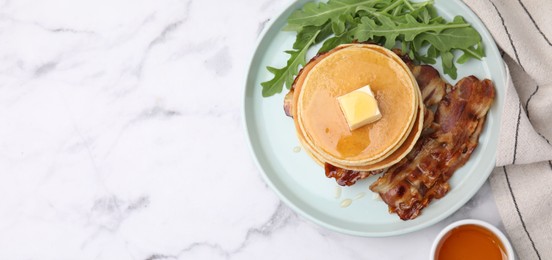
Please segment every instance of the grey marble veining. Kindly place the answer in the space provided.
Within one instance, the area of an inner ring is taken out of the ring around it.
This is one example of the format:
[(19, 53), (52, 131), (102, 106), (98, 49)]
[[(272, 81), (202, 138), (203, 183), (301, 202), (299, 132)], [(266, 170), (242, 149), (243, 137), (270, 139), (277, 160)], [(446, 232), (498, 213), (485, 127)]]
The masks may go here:
[(464, 218), (479, 218), (501, 226), (489, 186), (485, 185), (476, 196), (454, 215), (430, 228), (402, 236), (382, 239), (353, 237), (326, 230), (300, 217), (282, 203), (261, 179), (246, 146), (240, 114), (243, 77), (259, 34), (273, 16), (291, 2), (286, 0), (241, 1), (191, 0), (103, 0), (95, 1), (43, 0), (0, 1), (0, 144), (0, 259), (116, 259), (120, 260), (197, 259), (426, 259), (433, 238), (447, 223)]

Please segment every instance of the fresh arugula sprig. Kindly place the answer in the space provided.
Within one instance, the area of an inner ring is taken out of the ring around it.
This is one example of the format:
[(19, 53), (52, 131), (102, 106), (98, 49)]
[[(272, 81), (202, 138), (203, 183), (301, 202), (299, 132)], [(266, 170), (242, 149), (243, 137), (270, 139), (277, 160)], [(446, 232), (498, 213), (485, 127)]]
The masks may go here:
[(293, 46), (293, 50), (286, 51), (290, 56), (285, 67), (281, 68), (267, 67), (268, 71), (274, 74), (274, 76), (271, 80), (261, 83), (262, 87), (263, 87), (262, 92), (263, 97), (271, 96), (282, 91), (284, 84), (290, 88), (293, 82), (294, 78), (297, 74), (300, 66), (304, 66), (306, 62), (306, 54), (309, 48), (313, 45), (319, 43), (328, 37), (332, 32), (330, 23), (327, 23), (321, 26), (307, 26), (301, 29), (301, 31), (296, 35), (296, 40)]
[(325, 3), (310, 2), (304, 5), (302, 9), (298, 10), (291, 14), (287, 21), (288, 23), (285, 29), (287, 30), (300, 31), (303, 27), (310, 26), (320, 26), (324, 24), (329, 20), (333, 22), (339, 22), (341, 16), (346, 14), (353, 15), (361, 8), (372, 7), (383, 1), (380, 0), (332, 0)]
[(473, 58), (480, 60), (485, 56), (479, 33), (459, 15), (452, 22), (448, 22), (437, 14), (432, 0), (414, 3), (407, 0), (330, 0), (326, 3), (307, 3), (300, 9), (291, 14), (285, 29), (297, 32), (297, 37), (292, 50), (286, 51), (290, 56), (286, 66), (280, 69), (268, 66), (268, 71), (275, 75), (272, 80), (261, 83), (264, 97), (271, 96), (282, 91), (284, 84), (289, 90), (300, 67), (305, 65), (307, 51), (314, 45), (323, 42), (322, 46), (317, 53), (327, 52), (341, 44), (368, 41), (383, 45), (387, 48), (394, 48), (399, 41), (403, 53), (407, 53), (412, 59), (426, 63), (435, 64), (437, 58), (441, 57), (444, 73), (455, 79), (457, 75), (457, 71), (454, 51), (458, 50), (463, 53), (456, 61), (456, 63), (462, 64)]

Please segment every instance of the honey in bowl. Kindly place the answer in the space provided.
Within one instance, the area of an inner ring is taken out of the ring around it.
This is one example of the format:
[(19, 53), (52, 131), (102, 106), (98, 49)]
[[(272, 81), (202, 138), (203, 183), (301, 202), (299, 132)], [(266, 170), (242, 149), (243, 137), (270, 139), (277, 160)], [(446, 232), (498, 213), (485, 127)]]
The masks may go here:
[(470, 224), (459, 226), (449, 231), (440, 241), (435, 252), (435, 260), (462, 260), (466, 259), (475, 260), (507, 260), (508, 258), (504, 246), (496, 235), (484, 227), (477, 225)]

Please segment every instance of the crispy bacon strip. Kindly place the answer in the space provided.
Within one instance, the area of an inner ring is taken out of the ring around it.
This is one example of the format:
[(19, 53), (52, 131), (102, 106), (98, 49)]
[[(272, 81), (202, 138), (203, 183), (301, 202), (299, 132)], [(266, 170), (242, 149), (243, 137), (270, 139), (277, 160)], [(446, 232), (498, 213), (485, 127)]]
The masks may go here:
[(292, 106), (294, 91), (294, 90), (292, 87), (289, 92), (286, 95), (284, 99), (284, 110), (285, 114), (289, 117), (293, 117)]
[(325, 163), (325, 173), (328, 178), (334, 178), (338, 184), (338, 185), (343, 186), (350, 186), (354, 184), (359, 180), (366, 178), (372, 175), (380, 174), (385, 170), (365, 171), (361, 171), (349, 170), (338, 167), (328, 163)]
[(450, 89), (438, 106), (436, 111), (434, 123), (431, 127), (434, 133), (423, 135), (418, 141), (412, 152), (405, 158), (395, 165), (391, 167), (375, 182), (369, 187), (373, 191), (379, 193), (384, 202), (388, 204), (390, 212), (396, 212), (402, 220), (413, 219), (419, 215), (422, 209), (428, 205), (433, 198), (442, 198), (449, 190), (448, 180), (456, 170), (465, 164), (476, 147), (488, 111), (492, 104), (495, 94), (494, 86), (490, 80), (479, 81), (475, 76), (469, 76), (459, 81), (454, 88)]

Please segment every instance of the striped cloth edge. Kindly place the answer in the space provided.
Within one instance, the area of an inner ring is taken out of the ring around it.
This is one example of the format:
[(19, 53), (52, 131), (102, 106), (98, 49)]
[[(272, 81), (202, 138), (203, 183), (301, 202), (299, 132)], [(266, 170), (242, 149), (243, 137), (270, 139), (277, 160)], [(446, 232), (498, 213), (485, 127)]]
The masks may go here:
[(549, 14), (552, 9), (552, 1), (544, 0), (463, 0), (467, 5), (480, 17), (505, 55), (503, 56), (509, 70), (510, 77), (507, 91), (498, 149), (497, 166), (491, 175), (490, 182), (497, 205), (506, 230), (520, 259), (552, 259), (552, 194), (552, 124), (552, 34), (552, 18)]

